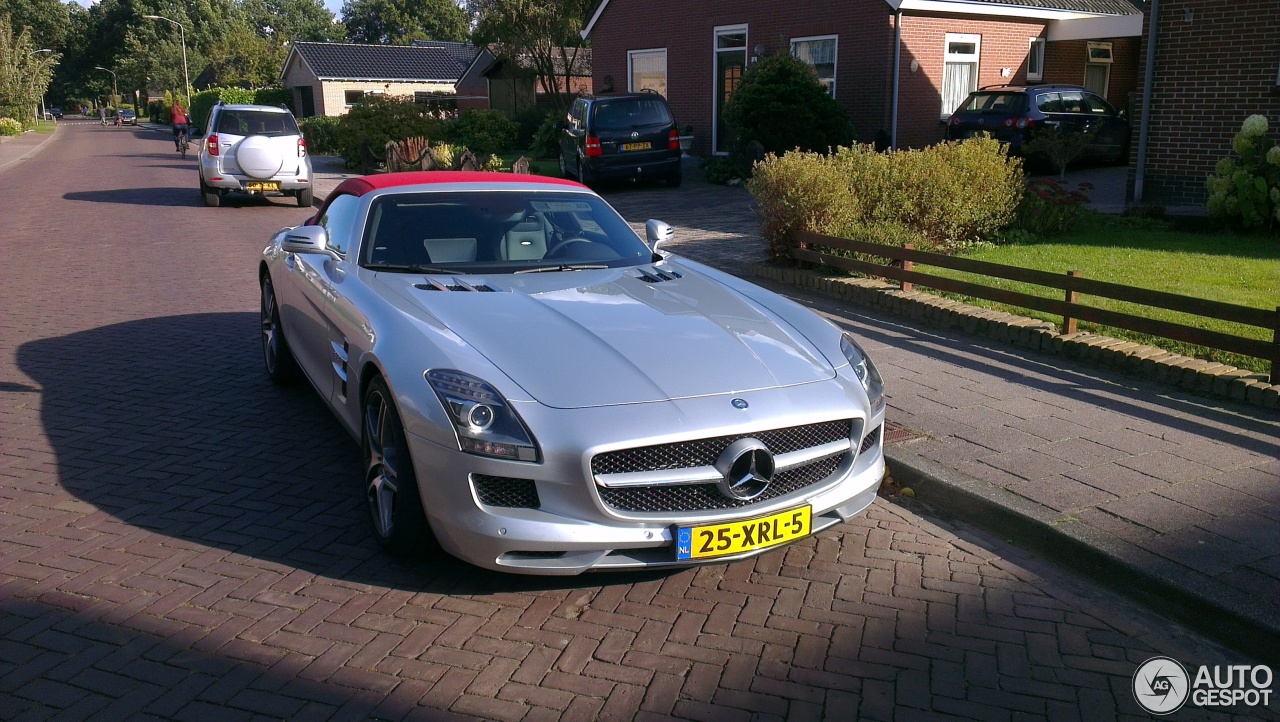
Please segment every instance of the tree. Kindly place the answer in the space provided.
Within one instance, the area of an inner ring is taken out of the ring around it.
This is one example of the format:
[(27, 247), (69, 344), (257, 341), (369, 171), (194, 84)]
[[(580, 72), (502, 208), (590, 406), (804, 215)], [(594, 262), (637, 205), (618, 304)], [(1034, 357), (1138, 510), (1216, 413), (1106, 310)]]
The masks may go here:
[(287, 51), (285, 45), (260, 36), (247, 24), (237, 24), (228, 28), (227, 32), (215, 41), (208, 51), (207, 58), (219, 85), (259, 88), (271, 85), (277, 81)]
[(343, 26), (337, 23), (333, 13), (328, 10), (320, 0), (240, 0), (239, 7), (245, 19), (261, 37), (272, 40), (281, 45), (287, 42), (310, 41), (324, 42), (341, 41), (345, 32)]
[(595, 3), (591, 0), (469, 0), (468, 9), (475, 19), (475, 28), (472, 34), (473, 42), (490, 46), (498, 57), (518, 62), (521, 57), (527, 58), (558, 114), (563, 114), (567, 105), (564, 91), (572, 87), (573, 70), (577, 69), (582, 42), (578, 32), (585, 24), (587, 13)]
[(0, 117), (8, 117), (28, 124), (35, 117), (37, 104), (47, 89), (52, 76), (52, 69), (57, 61), (57, 54), (36, 52), (41, 49), (33, 45), (30, 28), (24, 27), (15, 34), (9, 15), (3, 13), (0, 17)]
[(834, 146), (847, 145), (853, 140), (854, 130), (847, 113), (830, 95), (811, 66), (786, 54), (775, 54), (761, 59), (746, 72), (726, 103), (724, 110), (724, 122), (734, 131), (740, 145), (755, 140), (762, 144), (765, 152), (780, 154), (796, 149), (823, 152)]
[(18, 33), (25, 27), (31, 28), (31, 42), (38, 48), (49, 48), (60, 49), (66, 39), (70, 23), (71, 8), (60, 0), (0, 0), (0, 15), (9, 14), (13, 32)]
[(345, 26), (347, 40), (354, 43), (404, 45), (416, 40), (432, 40), (463, 41), (467, 39), (468, 27), (466, 15), (452, 0), (345, 0), (342, 9), (342, 21)]

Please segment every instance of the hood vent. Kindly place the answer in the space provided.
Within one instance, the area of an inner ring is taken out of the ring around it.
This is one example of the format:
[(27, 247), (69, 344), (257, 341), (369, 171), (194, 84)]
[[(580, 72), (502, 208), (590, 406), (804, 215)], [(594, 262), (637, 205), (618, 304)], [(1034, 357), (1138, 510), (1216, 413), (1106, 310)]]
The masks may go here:
[(444, 284), (429, 278), (427, 279), (427, 283), (421, 283), (413, 284), (415, 288), (428, 291), (465, 292), (495, 292), (497, 290), (485, 284), (470, 284), (455, 277), (450, 284)]
[(683, 277), (681, 273), (674, 271), (663, 271), (653, 267), (646, 269), (639, 269), (640, 275), (635, 277), (640, 280), (654, 284), (677, 279)]

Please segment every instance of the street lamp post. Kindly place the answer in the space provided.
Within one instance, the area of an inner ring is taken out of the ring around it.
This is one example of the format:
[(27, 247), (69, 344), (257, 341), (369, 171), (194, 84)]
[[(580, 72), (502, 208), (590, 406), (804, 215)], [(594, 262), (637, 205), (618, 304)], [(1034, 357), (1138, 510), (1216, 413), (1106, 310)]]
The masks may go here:
[(112, 74), (113, 78), (113, 86), (112, 103), (113, 107), (117, 107), (118, 99), (117, 101), (116, 73), (115, 71), (99, 66), (95, 66), (95, 69), (102, 70)]
[(173, 24), (179, 27), (183, 53), (183, 60), (184, 80), (186, 87), (186, 106), (189, 110), (191, 103), (191, 89), (187, 67), (187, 57), (185, 41), (185, 29), (183, 24), (166, 17), (155, 15), (144, 15), (143, 18), (158, 20), (163, 20)]

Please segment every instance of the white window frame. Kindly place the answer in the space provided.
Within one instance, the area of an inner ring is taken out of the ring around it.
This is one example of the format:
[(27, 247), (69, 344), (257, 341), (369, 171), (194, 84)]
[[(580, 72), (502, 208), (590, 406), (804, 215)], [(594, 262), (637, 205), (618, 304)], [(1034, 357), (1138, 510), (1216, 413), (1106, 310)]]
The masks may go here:
[[(1106, 99), (1109, 95), (1109, 85), (1113, 60), (1112, 51), (1112, 42), (1091, 42), (1087, 43), (1085, 71), (1080, 85), (1087, 87), (1088, 71), (1089, 66), (1099, 66), (1105, 69), (1105, 80), (1101, 90), (1090, 90)], [(1106, 49), (1106, 58), (1093, 58), (1094, 49)]]
[[(745, 59), (749, 59), (750, 48), (751, 50), (749, 28), (747, 23), (727, 25), (714, 26), (712, 39), (713, 55), (711, 85), (711, 106), (712, 114), (711, 129), (712, 133), (711, 146), (713, 155), (727, 156), (728, 153), (714, 151), (718, 147), (719, 105), (718, 93), (719, 83), (719, 70), (718, 53), (723, 52), (743, 51)], [(745, 40), (743, 48), (719, 48), (719, 38), (724, 35), (743, 33)]]
[[(942, 91), (945, 86), (946, 66), (951, 63), (971, 63), (974, 68), (970, 93), (979, 87), (979, 80), (981, 49), (981, 35), (964, 33), (946, 33), (944, 39), (943, 56)], [(952, 42), (972, 42), (974, 46), (974, 52), (970, 54), (948, 52)], [(944, 120), (948, 119), (955, 109), (946, 110), (945, 105), (941, 107), (940, 118)], [(943, 100), (945, 104), (945, 95)]]
[[(345, 107), (349, 108), (353, 107), (361, 102), (364, 96), (370, 94), (369, 91), (353, 89), (344, 89), (344, 103)], [(348, 100), (349, 94), (357, 92), (361, 94), (359, 98), (354, 101)]]
[[(663, 57), (664, 65), (663, 77), (664, 81), (664, 89), (669, 87), (667, 83), (669, 76), (667, 61), (668, 56), (666, 47), (661, 48), (655, 48), (631, 50), (627, 51), (628, 85), (628, 92), (639, 92), (634, 83), (634, 75), (633, 62), (636, 57), (641, 56), (656, 56), (660, 54)], [(662, 95), (666, 96), (665, 91)]]
[(807, 42), (831, 40), (834, 44), (834, 52), (832, 68), (832, 74), (830, 80), (830, 93), (832, 98), (836, 98), (836, 92), (838, 72), (839, 44), (839, 35), (829, 35), (798, 37), (791, 38), (789, 42), (790, 51), (793, 58), (796, 57), (796, 43), (801, 42)]
[[(1027, 82), (1039, 82), (1043, 81), (1046, 42), (1044, 38), (1036, 38), (1030, 38), (1029, 44), (1028, 59), (1026, 78)], [(1038, 72), (1033, 73), (1031, 69), (1033, 58), (1038, 66)]]
[[(1086, 57), (1086, 63), (1095, 64), (1099, 64), (1104, 63), (1109, 64), (1113, 62), (1113, 44), (1110, 42), (1097, 42), (1091, 41), (1087, 42)], [(1093, 50), (1106, 50), (1105, 57), (1095, 57)]]

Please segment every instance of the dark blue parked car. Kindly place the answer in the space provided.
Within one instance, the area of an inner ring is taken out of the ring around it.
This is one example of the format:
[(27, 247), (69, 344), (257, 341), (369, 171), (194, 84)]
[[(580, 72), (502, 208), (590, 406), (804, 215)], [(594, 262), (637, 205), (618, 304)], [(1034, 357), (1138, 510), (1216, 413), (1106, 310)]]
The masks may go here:
[(971, 93), (950, 118), (947, 125), (947, 140), (967, 138), (979, 132), (986, 132), (1009, 145), (1012, 153), (1022, 154), (1022, 143), (1039, 131), (1051, 129), (1060, 132), (1097, 131), (1092, 141), (1081, 158), (1127, 163), (1131, 130), (1123, 112), (1117, 110), (1103, 98), (1079, 86), (1060, 84), (1022, 86), (990, 86)]

